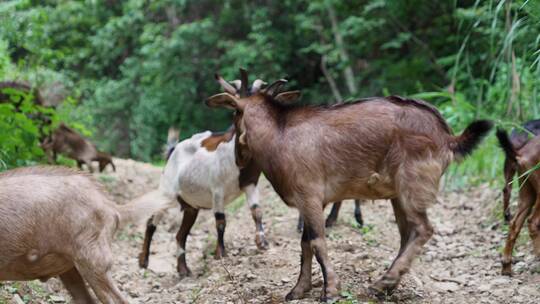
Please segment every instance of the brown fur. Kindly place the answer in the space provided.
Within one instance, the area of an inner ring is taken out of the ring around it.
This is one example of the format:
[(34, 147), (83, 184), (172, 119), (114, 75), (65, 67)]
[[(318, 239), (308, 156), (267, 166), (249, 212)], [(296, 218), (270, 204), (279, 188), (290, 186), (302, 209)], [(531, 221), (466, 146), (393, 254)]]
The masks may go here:
[[(504, 220), (508, 223), (512, 217), (509, 207), (512, 189), (512, 184), (511, 184), (517, 169), (515, 159), (513, 159), (507, 155), (505, 159), (503, 172), (504, 174), (505, 182), (503, 190), (503, 204)], [(523, 147), (529, 140), (529, 136), (531, 135), (535, 136), (540, 134), (540, 119), (535, 120), (530, 120), (523, 124), (523, 129), (528, 130), (526, 131), (519, 129), (514, 129), (509, 136), (510, 145), (512, 150), (517, 150)]]
[(216, 150), (220, 143), (227, 142), (231, 141), (234, 136), (234, 128), (228, 128), (230, 129), (225, 132), (221, 133), (212, 133), (209, 137), (205, 139), (201, 142), (201, 146), (203, 147), (210, 152)]
[[(536, 169), (527, 176), (523, 176), (526, 172), (538, 165), (540, 162), (540, 136), (536, 136), (519, 149), (514, 149), (514, 153), (510, 153), (510, 160), (516, 164), (518, 176), (522, 176), (518, 181), (521, 187), (519, 193), (519, 202), (517, 210), (511, 221), (506, 243), (503, 253), (502, 262), (502, 274), (507, 275), (512, 275), (512, 255), (515, 243), (526, 219), (528, 218), (529, 223), (528, 227), (530, 236), (533, 243), (533, 250), (537, 256), (540, 256), (540, 170)], [(511, 142), (504, 131), (499, 130), (497, 135), (501, 141), (501, 136), (506, 136), (507, 143)]]
[[(0, 83), (0, 103), (11, 102), (7, 94), (2, 93), (1, 90), (10, 88), (11, 89), (15, 89), (27, 93), (32, 93), (35, 99), (34, 103), (38, 105), (44, 105), (44, 100), (37, 88), (34, 88), (30, 85), (26, 83), (14, 81), (5, 81)], [(21, 104), (16, 104), (17, 108)]]
[(56, 157), (59, 153), (64, 154), (68, 157), (77, 161), (79, 168), (82, 168), (82, 164), (86, 164), (90, 172), (93, 172), (92, 161), (99, 161), (99, 171), (102, 172), (109, 163), (115, 172), (116, 169), (110, 155), (104, 152), (99, 152), (92, 143), (74, 130), (62, 123), (52, 134), (51, 136), (42, 143), (42, 147), (48, 155), (49, 163), (56, 163)]
[(315, 256), (323, 272), (324, 285), (321, 299), (338, 296), (339, 283), (328, 257), (326, 246), (323, 208), (327, 203), (347, 199), (391, 199), (402, 240), (400, 251), (393, 264), (383, 277), (371, 287), (376, 293), (392, 291), (398, 284), (402, 276), (409, 268), (413, 259), (432, 235), (433, 229), (427, 217), (426, 209), (436, 201), (440, 178), (451, 161), (469, 154), (491, 127), (491, 122), (481, 121), (471, 124), (461, 136), (453, 136), (449, 127), (436, 109), (424, 102), (396, 97), (367, 99), (357, 102), (328, 107), (303, 107), (286, 105), (294, 94), (289, 92), (281, 99), (284, 93), (279, 94), (262, 92), (246, 98), (240, 98), (222, 93), (209, 98), (206, 103), (211, 106), (223, 106), (236, 109), (235, 119), (237, 135), (241, 144), (236, 146), (238, 157), (244, 157), (239, 162), (255, 161), (286, 204), (296, 207), (304, 217), (305, 223), (301, 244), (302, 252), (301, 272), (297, 284), (287, 296), (288, 300), (300, 298), (311, 286), (311, 258)]

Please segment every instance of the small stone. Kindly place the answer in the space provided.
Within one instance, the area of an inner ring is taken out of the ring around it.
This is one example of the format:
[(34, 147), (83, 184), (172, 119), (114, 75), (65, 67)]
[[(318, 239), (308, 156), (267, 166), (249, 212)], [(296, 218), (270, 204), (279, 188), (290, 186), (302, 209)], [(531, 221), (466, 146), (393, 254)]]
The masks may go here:
[(492, 286), (489, 284), (483, 284), (478, 287), (478, 291), (482, 292), (486, 292), (491, 290)]
[(509, 283), (510, 281), (511, 280), (507, 277), (500, 277), (491, 281), (491, 284), (494, 285), (505, 285)]
[(18, 294), (15, 294), (12, 299), (11, 302), (13, 304), (25, 304), (23, 300), (22, 300)]
[(433, 284), (435, 288), (441, 291), (449, 291), (454, 292), (460, 289), (460, 287), (457, 283), (451, 282), (437, 282)]
[(281, 281), (283, 283), (289, 283), (290, 281), (290, 279), (288, 278), (282, 278)]
[(53, 295), (52, 295), (48, 298), (54, 303), (61, 303), (66, 302), (65, 298), (61, 296)]
[(524, 286), (520, 288), (519, 289), (519, 294), (524, 294), (533, 297), (540, 297), (540, 290), (538, 287), (528, 286)]
[(521, 261), (517, 263), (513, 266), (514, 271), (518, 272), (522, 272), (526, 267), (526, 263), (522, 261)]
[(514, 292), (514, 290), (513, 289), (499, 288), (495, 288), (492, 292), (492, 294), (498, 297), (505, 298), (511, 298)]

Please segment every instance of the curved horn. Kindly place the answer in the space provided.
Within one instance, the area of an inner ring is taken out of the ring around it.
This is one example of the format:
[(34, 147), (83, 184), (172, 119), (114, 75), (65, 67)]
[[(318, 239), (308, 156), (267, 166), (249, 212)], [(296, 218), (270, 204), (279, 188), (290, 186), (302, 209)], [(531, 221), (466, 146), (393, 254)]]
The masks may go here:
[(263, 86), (267, 85), (267, 83), (260, 79), (256, 79), (253, 83), (251, 88), (251, 92), (249, 93), (253, 94), (259, 91)]
[(241, 88), (241, 80), (237, 79), (230, 82), (230, 84), (232, 84), (236, 89), (238, 92)]
[(221, 86), (224, 90), (226, 92), (230, 94), (235, 95), (237, 94), (237, 89), (236, 89), (230, 84), (226, 81), (218, 74), (216, 72), (215, 77), (216, 79)]
[(273, 97), (278, 93), (282, 86), (286, 84), (288, 80), (284, 79), (279, 79), (271, 84), (266, 88), (264, 90), (265, 93)]
[(239, 69), (240, 73), (240, 78), (241, 82), (240, 95), (242, 97), (246, 97), (248, 94), (248, 74), (246, 70), (242, 68)]

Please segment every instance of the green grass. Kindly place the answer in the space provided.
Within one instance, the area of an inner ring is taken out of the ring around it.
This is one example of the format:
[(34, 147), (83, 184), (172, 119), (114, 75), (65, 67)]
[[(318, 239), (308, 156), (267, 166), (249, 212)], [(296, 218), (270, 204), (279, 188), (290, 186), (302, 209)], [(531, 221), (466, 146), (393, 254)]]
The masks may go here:
[(479, 185), (483, 183), (487, 183), (491, 186), (501, 188), (504, 182), (503, 177), (503, 171), (504, 155), (498, 144), (496, 137), (491, 133), (476, 150), (461, 163), (453, 162), (446, 171), (444, 177), (445, 190), (451, 191)]

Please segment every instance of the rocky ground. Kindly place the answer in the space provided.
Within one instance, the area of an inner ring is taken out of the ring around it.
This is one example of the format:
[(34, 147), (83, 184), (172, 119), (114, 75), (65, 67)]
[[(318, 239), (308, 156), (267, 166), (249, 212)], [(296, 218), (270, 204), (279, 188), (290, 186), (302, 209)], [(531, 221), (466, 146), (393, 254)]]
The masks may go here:
[[(266, 181), (261, 181), (262, 204), (270, 250), (263, 252), (257, 251), (254, 240), (255, 227), (242, 197), (227, 207), (226, 247), (230, 256), (219, 261), (212, 257), (216, 238), (212, 211), (201, 211), (188, 242), (188, 262), (195, 276), (180, 281), (176, 273), (176, 244), (174, 239), (181, 217), (179, 210), (171, 210), (155, 234), (149, 270), (139, 269), (137, 261), (144, 231), (144, 223), (127, 227), (119, 232), (114, 247), (116, 262), (113, 268), (114, 279), (132, 303), (282, 303), (285, 294), (294, 286), (299, 269), (300, 237), (296, 229), (297, 210), (288, 209), (279, 199)], [(395, 293), (384, 302), (409, 303), (538, 303), (540, 296), (540, 263), (532, 254), (526, 233), (520, 238), (515, 254), (514, 277), (501, 277), (499, 257), (504, 241), (506, 227), (499, 224), (498, 211), (499, 192), (482, 185), (467, 192), (442, 193), (439, 203), (429, 210), (436, 232)], [(327, 231), (330, 257), (341, 280), (342, 290), (342, 303), (378, 302), (367, 297), (367, 287), (382, 274), (397, 253), (399, 237), (390, 204), (384, 201), (365, 202), (363, 208), (366, 225), (363, 229), (356, 226), (352, 212), (353, 204), (344, 204), (337, 226)], [(117, 159), (117, 173), (96, 174), (120, 205), (157, 186), (161, 169), (146, 164)], [(63, 303), (71, 300), (57, 279), (52, 279), (47, 282), (0, 282), (0, 303)], [(313, 269), (315, 286), (305, 299), (291, 303), (314, 303), (318, 299), (322, 285), (320, 272), (315, 262)]]

